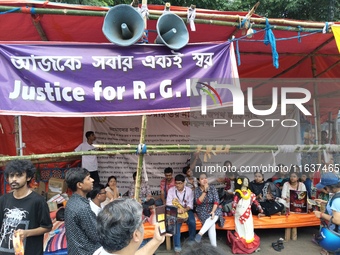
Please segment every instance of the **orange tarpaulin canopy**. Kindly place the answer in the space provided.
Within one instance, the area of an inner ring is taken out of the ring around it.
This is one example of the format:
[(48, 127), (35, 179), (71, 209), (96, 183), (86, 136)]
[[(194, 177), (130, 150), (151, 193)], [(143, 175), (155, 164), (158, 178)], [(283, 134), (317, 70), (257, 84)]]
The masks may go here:
[[(239, 68), (240, 78), (269, 78), (273, 77), (286, 78), (338, 78), (340, 58), (333, 35), (330, 31), (324, 34), (318, 29), (319, 33), (297, 33), (288, 25), (286, 31), (280, 30), (273, 30), (276, 40), (277, 51), (279, 55), (279, 69), (273, 67), (271, 49), (270, 45), (266, 46), (263, 41), (265, 32), (258, 32), (262, 29), (254, 29), (258, 31), (252, 38), (239, 40), (239, 48), (241, 64)], [(45, 35), (45, 40), (53, 43), (70, 42), (109, 43), (102, 31), (102, 27), (105, 13), (110, 9), (106, 7), (101, 7), (74, 5), (37, 1), (14, 0), (10, 1), (2, 0), (0, 6), (29, 7), (63, 10), (65, 14), (70, 10), (102, 12), (102, 16), (64, 15), (49, 14), (33, 15), (29, 13), (7, 13), (0, 16), (1, 29), (0, 40), (7, 43), (17, 41), (32, 43), (44, 40), (37, 29), (38, 24)], [(191, 31), (189, 27), (189, 43), (226, 41), (234, 36), (237, 39), (243, 37), (245, 31), (235, 26), (230, 26), (215, 24), (208, 22), (209, 24), (196, 24), (196, 31)], [(246, 17), (247, 12), (235, 12), (206, 10), (197, 8), (195, 13), (199, 14), (236, 16), (234, 22), (238, 22), (238, 18)], [(153, 43), (157, 36), (156, 29), (157, 20), (148, 19), (147, 23), (149, 43)], [(174, 12), (186, 14), (188, 8), (172, 6), (170, 10)], [(164, 6), (147, 5), (149, 10), (158, 11), (164, 10)], [(277, 19), (276, 24), (273, 20), (270, 24), (272, 26), (279, 26), (290, 20)], [(259, 17), (255, 13), (252, 17)]]
[[(303, 78), (330, 79), (340, 78), (340, 56), (332, 33), (321, 33), (319, 28), (317, 33), (298, 32), (294, 31), (273, 29), (273, 33), (276, 39), (276, 46), (279, 57), (279, 65), (277, 69), (273, 66), (272, 51), (270, 45), (265, 45), (263, 41), (265, 32), (255, 28), (258, 32), (252, 38), (239, 40), (246, 31), (234, 26), (219, 25), (209, 21), (208, 24), (196, 23), (196, 32), (189, 31), (189, 43), (206, 42), (222, 42), (235, 37), (235, 46), (238, 50), (240, 63), (238, 70), (240, 78), (280, 78), (299, 79)], [(1, 29), (0, 38), (0, 43), (23, 43), (27, 44), (46, 43), (54, 44), (70, 42), (109, 43), (102, 31), (104, 17), (109, 8), (101, 7), (62, 4), (45, 1), (15, 0), (10, 1), (1, 0), (0, 7), (8, 7), (15, 12), (1, 13), (0, 18)], [(71, 151), (82, 141), (83, 118), (61, 118), (57, 120), (42, 118), (24, 117), (22, 130), (26, 145), (25, 154), (52, 153), (52, 152)], [(328, 120), (329, 114), (335, 119), (339, 109), (339, 99), (340, 83), (335, 81), (331, 86), (318, 85), (318, 91), (317, 95), (320, 99), (320, 118), (324, 121)], [(0, 116), (0, 133), (3, 143), (0, 144), (0, 154), (9, 155), (16, 155), (16, 150), (14, 140), (15, 129), (13, 125), (13, 116)], [(218, 15), (233, 15), (237, 18), (232, 22), (238, 22), (238, 18), (246, 17), (247, 12), (234, 12), (206, 10), (197, 8), (197, 14)], [(261, 85), (254, 88), (254, 94), (261, 99), (261, 103), (271, 103), (271, 88)], [(147, 20), (148, 38), (151, 44), (157, 36), (156, 29), (157, 20)], [(102, 12), (102, 16), (78, 15), (66, 15), (70, 10), (77, 11)], [(270, 26), (283, 26), (287, 20), (279, 19), (270, 22)], [(188, 8), (172, 6), (170, 11), (186, 13)], [(43, 8), (52, 12), (43, 14), (34, 14), (33, 8)], [(164, 10), (164, 6), (147, 5), (149, 10), (158, 11)], [(64, 16), (51, 13), (55, 10), (63, 10)], [(6, 86), (6, 81), (1, 81), (1, 86)], [(21, 7), (26, 13), (17, 12)]]

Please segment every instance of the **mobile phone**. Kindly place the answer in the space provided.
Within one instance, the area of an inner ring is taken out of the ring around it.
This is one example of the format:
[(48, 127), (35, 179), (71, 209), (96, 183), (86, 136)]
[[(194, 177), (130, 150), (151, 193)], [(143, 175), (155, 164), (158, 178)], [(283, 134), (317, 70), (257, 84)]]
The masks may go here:
[(156, 220), (159, 224), (159, 231), (160, 235), (162, 235), (166, 234), (165, 219), (165, 205), (163, 205), (155, 208), (156, 214)]
[(165, 221), (161, 221), (163, 222), (159, 222), (159, 231), (160, 235), (162, 235), (166, 234), (166, 230)]
[(174, 235), (176, 234), (177, 219), (177, 215), (178, 211), (177, 207), (171, 206), (166, 206), (165, 209), (165, 223), (166, 233), (168, 233)]

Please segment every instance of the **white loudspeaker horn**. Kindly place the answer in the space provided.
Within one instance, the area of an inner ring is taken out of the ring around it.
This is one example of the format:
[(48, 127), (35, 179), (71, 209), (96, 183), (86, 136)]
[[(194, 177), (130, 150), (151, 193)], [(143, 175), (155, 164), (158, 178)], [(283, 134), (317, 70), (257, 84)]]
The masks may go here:
[(102, 30), (107, 39), (111, 42), (117, 45), (122, 46), (127, 46), (131, 45), (135, 43), (143, 36), (144, 28), (144, 21), (140, 13), (131, 6), (126, 4), (123, 4), (112, 7), (107, 13), (105, 17), (103, 25)]
[(168, 47), (174, 50), (180, 49), (189, 43), (189, 34), (186, 25), (182, 19), (178, 15), (171, 13), (165, 13), (160, 16), (157, 22), (156, 26), (158, 35), (155, 42), (160, 44), (164, 44)]

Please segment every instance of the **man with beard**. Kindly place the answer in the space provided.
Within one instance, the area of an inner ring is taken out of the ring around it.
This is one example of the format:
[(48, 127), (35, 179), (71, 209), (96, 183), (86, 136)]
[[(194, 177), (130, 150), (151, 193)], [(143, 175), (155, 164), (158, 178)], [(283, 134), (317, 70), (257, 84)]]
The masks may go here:
[(167, 193), (170, 188), (175, 186), (175, 181), (173, 177), (173, 169), (170, 167), (168, 167), (164, 169), (164, 172), (165, 178), (162, 179), (160, 183), (161, 194), (160, 197), (161, 200), (160, 203), (158, 199), (156, 202), (156, 206), (162, 205), (166, 205)]
[(36, 170), (33, 164), (27, 160), (14, 160), (7, 163), (5, 170), (5, 177), (10, 185), (13, 192), (3, 195), (0, 199), (0, 223), (1, 227), (0, 236), (0, 254), (6, 255), (15, 254), (13, 240), (19, 240), (19, 247), (21, 251), (24, 250), (25, 255), (43, 255), (43, 239), (44, 233), (51, 231), (52, 227), (48, 206), (43, 197), (30, 189), (28, 185), (34, 176)]

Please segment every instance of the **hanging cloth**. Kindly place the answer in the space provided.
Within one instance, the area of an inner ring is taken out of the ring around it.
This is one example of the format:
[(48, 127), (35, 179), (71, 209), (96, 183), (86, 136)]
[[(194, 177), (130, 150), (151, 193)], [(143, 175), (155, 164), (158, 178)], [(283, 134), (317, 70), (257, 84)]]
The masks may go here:
[(270, 44), (271, 45), (272, 53), (273, 62), (273, 66), (277, 69), (279, 68), (279, 63), (278, 61), (279, 57), (276, 48), (276, 40), (274, 35), (271, 29), (268, 19), (266, 19), (266, 30), (265, 34), (264, 43), (266, 45)]

